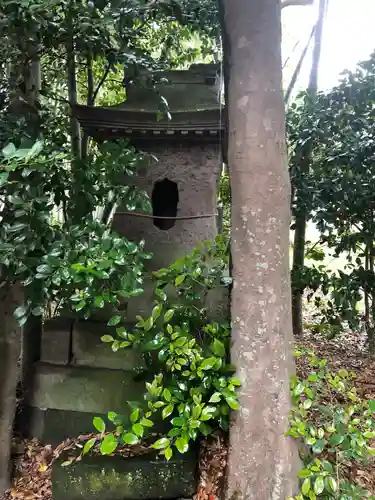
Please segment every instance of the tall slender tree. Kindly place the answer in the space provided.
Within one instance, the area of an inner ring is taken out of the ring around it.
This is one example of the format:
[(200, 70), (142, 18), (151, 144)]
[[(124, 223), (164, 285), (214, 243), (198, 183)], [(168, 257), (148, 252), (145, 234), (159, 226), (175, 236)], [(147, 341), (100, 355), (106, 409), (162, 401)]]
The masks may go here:
[[(311, 134), (310, 138), (295, 154), (299, 161), (299, 179), (301, 188), (295, 192), (296, 199), (295, 210), (295, 228), (292, 272), (293, 280), (292, 312), (293, 318), (293, 329), (294, 335), (301, 335), (303, 330), (302, 306), (304, 289), (298, 286), (300, 273), (304, 265), (306, 236), (306, 229), (308, 218), (308, 200), (309, 194), (304, 188), (305, 184), (304, 180), (309, 172), (314, 137)], [(316, 97), (318, 86), (318, 75), (321, 52), (323, 29), (324, 20), (327, 7), (328, 0), (319, 0), (319, 7), (318, 18), (315, 29), (313, 55), (308, 88), (307, 93), (308, 104), (313, 102), (314, 97)]]
[(286, 159), (281, 52), (281, 6), (279, 0), (223, 0), (223, 23), (228, 79), (228, 153), (232, 198), (232, 257), (233, 261), (232, 322), (232, 359), (242, 383), (240, 394), (241, 411), (235, 413), (231, 421), (226, 500), (283, 500), (294, 493), (298, 455), (293, 443), (284, 435), (287, 428), (287, 417), (290, 406), (289, 379), (293, 369), (290, 283), (288, 262), (290, 189)]

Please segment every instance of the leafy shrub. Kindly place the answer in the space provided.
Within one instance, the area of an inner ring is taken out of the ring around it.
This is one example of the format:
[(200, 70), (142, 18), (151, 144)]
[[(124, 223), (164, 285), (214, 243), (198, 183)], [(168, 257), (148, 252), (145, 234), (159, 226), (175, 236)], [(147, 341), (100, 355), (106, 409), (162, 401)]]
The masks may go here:
[(375, 454), (375, 449), (371, 445), (375, 437), (375, 401), (361, 399), (354, 384), (355, 374), (344, 370), (334, 374), (328, 369), (326, 360), (319, 360), (311, 350), (300, 350), (295, 353), (297, 357), (307, 357), (310, 372), (306, 378), (292, 377), (291, 386), (293, 406), (290, 418), (290, 427), (287, 434), (298, 440), (301, 446), (301, 456), (305, 465), (298, 475), (301, 481), (300, 493), (293, 500), (314, 499), (318, 498), (348, 500), (372, 498), (358, 485), (348, 480), (345, 473), (354, 464), (366, 464)]
[[(110, 214), (119, 202), (128, 210), (147, 209), (149, 202), (146, 193), (131, 186), (124, 186), (124, 173), (129, 177), (134, 175), (142, 157), (124, 144), (115, 145), (104, 143), (97, 147), (88, 164), (73, 167), (67, 155), (52, 149), (50, 145), (38, 141), (30, 148), (17, 149), (11, 142), (4, 148), (0, 160), (0, 272), (2, 279), (21, 282), (25, 288), (25, 303), (18, 307), (15, 314), (20, 324), (24, 324), (30, 314), (39, 316), (43, 314), (46, 304), (53, 302), (57, 308), (67, 306), (88, 318), (94, 308), (103, 308), (106, 303), (116, 307), (122, 297), (128, 297), (142, 292), (142, 282), (143, 260), (151, 256), (143, 251), (143, 242), (136, 244), (121, 237), (109, 228)], [(61, 220), (55, 220), (56, 209), (60, 209)], [(94, 212), (102, 208), (102, 218)]]
[[(117, 413), (110, 412), (107, 417), (115, 426), (115, 431), (106, 434), (101, 443), (101, 452), (105, 454), (112, 453), (119, 444), (135, 444), (147, 435), (158, 417), (170, 421), (171, 427), (167, 434), (151, 445), (168, 459), (172, 458), (173, 448), (183, 453), (188, 450), (190, 442), (210, 434), (218, 427), (227, 430), (230, 409), (239, 410), (236, 388), (240, 383), (238, 379), (233, 377), (233, 368), (229, 363), (229, 347), (230, 329), (227, 321), (210, 319), (204, 303), (209, 291), (228, 284), (223, 276), (228, 262), (227, 243), (223, 237), (218, 237), (214, 245), (208, 242), (168, 267), (154, 273), (155, 287), (155, 299), (152, 313), (147, 319), (139, 316), (137, 326), (129, 332), (121, 323), (121, 316), (113, 316), (108, 323), (115, 328), (115, 332), (102, 337), (103, 341), (111, 344), (114, 351), (123, 348), (133, 347), (149, 355), (150, 380), (145, 383), (144, 404), (132, 405), (131, 428), (126, 428)], [(106, 424), (102, 419), (96, 417), (94, 424), (98, 432), (105, 432)], [(88, 451), (96, 443), (95, 438), (87, 443), (84, 452)]]

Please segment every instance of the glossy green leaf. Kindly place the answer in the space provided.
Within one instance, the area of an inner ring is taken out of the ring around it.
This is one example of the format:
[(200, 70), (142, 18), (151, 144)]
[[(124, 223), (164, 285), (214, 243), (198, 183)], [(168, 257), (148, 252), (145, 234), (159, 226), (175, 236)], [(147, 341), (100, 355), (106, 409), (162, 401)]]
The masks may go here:
[(104, 421), (101, 417), (94, 417), (93, 420), (93, 424), (96, 430), (101, 433), (104, 433), (106, 428), (106, 425)]
[(116, 439), (113, 434), (109, 434), (107, 435), (106, 435), (101, 443), (100, 447), (100, 451), (102, 455), (108, 455), (113, 453), (116, 449), (118, 445), (118, 443)]

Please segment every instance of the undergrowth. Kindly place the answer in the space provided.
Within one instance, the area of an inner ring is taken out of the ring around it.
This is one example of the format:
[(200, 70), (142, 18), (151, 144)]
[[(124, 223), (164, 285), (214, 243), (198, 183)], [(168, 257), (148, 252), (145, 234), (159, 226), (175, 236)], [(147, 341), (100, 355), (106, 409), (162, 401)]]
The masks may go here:
[(293, 406), (290, 418), (290, 428), (287, 434), (298, 440), (300, 447), (300, 454), (304, 464), (298, 475), (300, 482), (300, 492), (293, 500), (318, 499), (358, 500), (366, 498), (375, 498), (352, 480), (348, 479), (348, 471), (355, 466), (366, 465), (375, 454), (374, 442), (375, 434), (375, 401), (363, 399), (359, 394), (354, 382), (355, 374), (342, 369), (336, 373), (330, 371), (326, 359), (319, 359), (312, 350), (302, 349), (295, 352), (296, 357), (305, 357), (308, 364), (308, 373), (306, 377), (292, 376), (291, 389)]

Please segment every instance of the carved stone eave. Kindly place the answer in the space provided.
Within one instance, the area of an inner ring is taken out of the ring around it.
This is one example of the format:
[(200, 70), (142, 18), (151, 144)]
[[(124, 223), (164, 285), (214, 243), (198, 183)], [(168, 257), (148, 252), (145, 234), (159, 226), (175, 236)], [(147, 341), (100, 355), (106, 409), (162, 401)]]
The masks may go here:
[(85, 131), (92, 137), (99, 140), (121, 138), (134, 142), (151, 142), (163, 140), (170, 142), (187, 142), (220, 143), (225, 127), (223, 120), (224, 113), (219, 109), (208, 109), (189, 111), (177, 111), (172, 113), (170, 121), (166, 116), (158, 121), (155, 111), (135, 111), (121, 108), (121, 106), (107, 107), (90, 107), (82, 105), (76, 105), (73, 109), (74, 114)]

